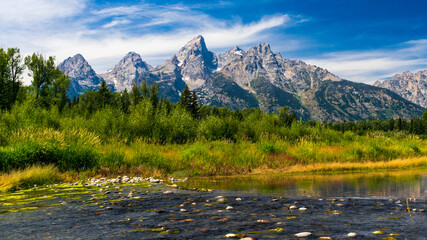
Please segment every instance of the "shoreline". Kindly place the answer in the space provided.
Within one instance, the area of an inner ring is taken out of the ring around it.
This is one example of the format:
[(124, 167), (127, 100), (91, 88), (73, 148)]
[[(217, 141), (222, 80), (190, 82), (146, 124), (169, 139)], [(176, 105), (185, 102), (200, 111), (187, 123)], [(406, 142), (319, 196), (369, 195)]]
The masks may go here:
[[(202, 178), (217, 177), (235, 177), (254, 176), (266, 174), (271, 175), (287, 175), (291, 176), (312, 175), (320, 174), (325, 175), (378, 172), (390, 172), (402, 170), (408, 170), (427, 169), (427, 156), (413, 158), (398, 159), (387, 161), (360, 163), (353, 163), (349, 162), (341, 163), (318, 163), (306, 165), (294, 165), (287, 168), (279, 168), (275, 169), (262, 167), (253, 169), (250, 173), (223, 175), (213, 175), (185, 176), (188, 177)], [(26, 189), (30, 188), (34, 185), (52, 184), (62, 182), (86, 181), (91, 178), (108, 178), (113, 176), (124, 175), (119, 173), (115, 174), (111, 173), (107, 175), (103, 175), (98, 172), (84, 172), (78, 173), (69, 171), (67, 172), (59, 172), (55, 166), (49, 165), (45, 166), (34, 166), (21, 170), (17, 170), (0, 175), (0, 192), (8, 192), (20, 189)], [(133, 174), (124, 174), (133, 177), (160, 177), (160, 179), (174, 177), (183, 177), (182, 174), (172, 174), (158, 176), (137, 176)], [(131, 173), (130, 169), (124, 169)]]

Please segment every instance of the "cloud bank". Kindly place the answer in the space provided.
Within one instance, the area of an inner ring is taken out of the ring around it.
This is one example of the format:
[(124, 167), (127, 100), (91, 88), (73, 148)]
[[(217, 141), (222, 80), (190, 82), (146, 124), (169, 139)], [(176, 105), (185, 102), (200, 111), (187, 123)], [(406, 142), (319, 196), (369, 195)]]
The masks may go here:
[(420, 39), (406, 42), (386, 49), (367, 51), (348, 51), (328, 53), (316, 58), (303, 59), (308, 63), (316, 65), (327, 69), (333, 73), (341, 77), (349, 80), (367, 83), (371, 84), (378, 80), (383, 80), (392, 76), (392, 75), (401, 73), (405, 71), (410, 71), (414, 72), (427, 69), (427, 39)]
[[(39, 1), (19, 0), (4, 4), (0, 10), (0, 21), (7, 23), (1, 25), (0, 29), (3, 33), (0, 42), (0, 47), (20, 47), (24, 56), (33, 52), (41, 52), (47, 55), (55, 55), (58, 63), (64, 59), (77, 53), (81, 53), (90, 63), (96, 72), (101, 73), (113, 67), (127, 52), (132, 51), (140, 53), (144, 60), (154, 65), (159, 64), (176, 53), (187, 42), (201, 33), (205, 38), (210, 49), (231, 47), (240, 44), (252, 44), (268, 40), (269, 30), (280, 27), (286, 27), (291, 20), (287, 14), (281, 14), (263, 17), (257, 21), (245, 23), (238, 19), (229, 20), (217, 19), (198, 10), (201, 6), (194, 8), (178, 4), (161, 6), (145, 3), (102, 8), (98, 6), (93, 10), (86, 0), (74, 0), (65, 2), (57, 0), (43, 0)], [(25, 77), (25, 82), (29, 84), (29, 79)]]

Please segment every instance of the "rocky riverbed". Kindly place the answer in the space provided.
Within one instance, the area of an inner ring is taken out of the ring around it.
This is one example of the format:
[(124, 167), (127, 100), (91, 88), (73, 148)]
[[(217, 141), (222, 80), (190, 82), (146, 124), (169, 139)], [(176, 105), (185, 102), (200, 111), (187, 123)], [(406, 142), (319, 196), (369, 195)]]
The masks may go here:
[(113, 179), (93, 179), (79, 183), (37, 187), (33, 189), (0, 195), (0, 239), (225, 239), (229, 238), (264, 239), (297, 239), (301, 238), (316, 239), (424, 239), (427, 235), (425, 207), (427, 203), (427, 199), (383, 198), (350, 198), (340, 197), (332, 198), (275, 196), (257, 193), (200, 189), (183, 189), (178, 186), (184, 180), (170, 179), (166, 180), (122, 177)]

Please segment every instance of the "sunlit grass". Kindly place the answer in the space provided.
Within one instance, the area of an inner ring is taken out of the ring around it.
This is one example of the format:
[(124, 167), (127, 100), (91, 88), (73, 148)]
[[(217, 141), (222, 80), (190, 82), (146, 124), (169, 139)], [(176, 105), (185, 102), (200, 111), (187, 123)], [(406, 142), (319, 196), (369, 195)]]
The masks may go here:
[(298, 173), (321, 172), (336, 172), (361, 171), (388, 170), (397, 170), (415, 168), (427, 168), (427, 157), (416, 157), (386, 161), (371, 162), (369, 161), (361, 163), (362, 162), (339, 162), (319, 163), (315, 163), (306, 165), (298, 164), (290, 166), (285, 168), (267, 169), (263, 167), (258, 168), (253, 171), (254, 174), (269, 173)]
[[(343, 133), (327, 129), (304, 127), (298, 125), (285, 129), (292, 138), (283, 138), (272, 133), (258, 135), (257, 141), (245, 140), (209, 140), (205, 138), (181, 143), (161, 143), (152, 139), (138, 138), (131, 140), (121, 137), (117, 128), (108, 138), (102, 137), (102, 132), (88, 129), (71, 120), (61, 129), (31, 126), (10, 131), (3, 131), (2, 137), (8, 140), (0, 149), (0, 169), (3, 173), (0, 188), (7, 189), (17, 186), (30, 186), (32, 182), (48, 182), (68, 175), (73, 170), (80, 178), (95, 176), (115, 177), (119, 175), (138, 176), (203, 176), (277, 173), (354, 171), (427, 167), (427, 142), (414, 135), (398, 136), (375, 133), (360, 135), (350, 132)], [(53, 169), (59, 170), (57, 175), (51, 174)], [(50, 165), (47, 167), (33, 167), (34, 165), (43, 166)], [(18, 182), (22, 179), (27, 179), (22, 183)], [(66, 117), (60, 121), (67, 121)], [(91, 123), (95, 129), (95, 123)], [(73, 127), (67, 125), (72, 123)]]
[(69, 181), (73, 180), (73, 176), (69, 174), (60, 173), (57, 167), (51, 165), (46, 166), (32, 166), (23, 170), (15, 170), (11, 172), (0, 175), (0, 191), (7, 191), (14, 190), (22, 188), (30, 188), (36, 185), (50, 184)]

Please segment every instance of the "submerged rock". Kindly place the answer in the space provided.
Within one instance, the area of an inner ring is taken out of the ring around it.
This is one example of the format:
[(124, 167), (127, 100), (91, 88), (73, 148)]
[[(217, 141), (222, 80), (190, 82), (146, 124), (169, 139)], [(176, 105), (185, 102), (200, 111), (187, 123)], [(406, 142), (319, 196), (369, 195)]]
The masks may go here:
[(237, 235), (233, 233), (229, 233), (224, 236), (228, 238), (233, 238), (237, 237)]
[(301, 233), (296, 233), (295, 236), (299, 238), (303, 238), (311, 236), (313, 234), (310, 232), (299, 232)]

